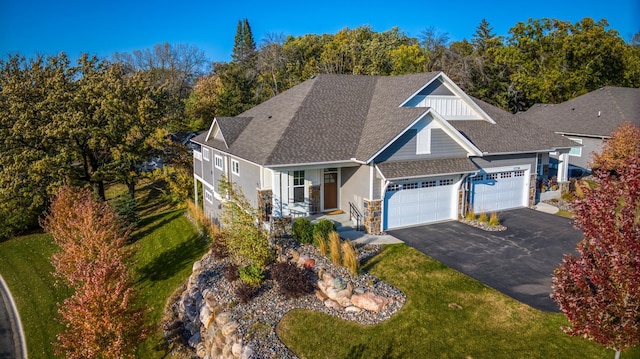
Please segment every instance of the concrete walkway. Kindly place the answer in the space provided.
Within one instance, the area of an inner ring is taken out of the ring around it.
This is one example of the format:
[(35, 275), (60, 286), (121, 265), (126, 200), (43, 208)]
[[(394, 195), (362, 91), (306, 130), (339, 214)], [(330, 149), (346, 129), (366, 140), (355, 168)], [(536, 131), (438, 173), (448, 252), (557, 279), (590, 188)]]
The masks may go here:
[(17, 309), (7, 285), (0, 274), (0, 358), (27, 358), (26, 344), (19, 316)]
[(543, 202), (539, 202), (539, 203), (535, 205), (534, 209), (541, 212), (551, 214), (556, 214), (559, 210), (560, 209), (554, 206)]
[(354, 241), (355, 243), (372, 244), (388, 244), (403, 243), (402, 241), (388, 234), (380, 235), (371, 235), (356, 229), (356, 225), (353, 221), (349, 219), (349, 213), (341, 213), (339, 214), (322, 214), (310, 216), (309, 219), (314, 223), (322, 219), (327, 219), (332, 221), (336, 224), (336, 228), (341, 237), (347, 239)]

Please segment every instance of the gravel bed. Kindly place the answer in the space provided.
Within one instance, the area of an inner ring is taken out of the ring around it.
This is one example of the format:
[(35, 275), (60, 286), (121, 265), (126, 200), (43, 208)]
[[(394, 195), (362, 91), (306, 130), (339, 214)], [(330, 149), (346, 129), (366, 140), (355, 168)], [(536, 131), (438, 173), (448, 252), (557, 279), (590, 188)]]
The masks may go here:
[[(201, 288), (203, 292), (208, 291), (214, 295), (218, 303), (228, 308), (233, 320), (237, 320), (239, 324), (238, 330), (245, 344), (250, 344), (254, 351), (253, 358), (298, 358), (280, 340), (276, 334), (275, 327), (285, 313), (296, 308), (318, 311), (346, 320), (368, 325), (377, 324), (389, 318), (405, 305), (406, 297), (400, 290), (366, 273), (353, 276), (344, 268), (334, 266), (329, 259), (319, 253), (314, 245), (298, 246), (291, 241), (280, 243), (285, 254), (295, 250), (316, 260), (315, 273), (321, 268), (335, 277), (345, 278), (353, 285), (354, 293), (371, 292), (391, 299), (391, 303), (383, 310), (377, 313), (363, 310), (359, 313), (350, 313), (327, 308), (313, 293), (294, 299), (286, 299), (278, 294), (275, 281), (268, 279), (264, 281), (258, 294), (246, 304), (238, 302), (235, 292), (235, 287), (239, 281), (231, 283), (225, 279), (222, 273), (225, 266), (229, 263), (229, 259), (219, 260), (207, 255), (202, 261), (203, 270), (200, 274), (208, 276), (206, 289)], [(381, 250), (380, 246), (368, 245), (358, 248), (360, 262), (373, 256)]]

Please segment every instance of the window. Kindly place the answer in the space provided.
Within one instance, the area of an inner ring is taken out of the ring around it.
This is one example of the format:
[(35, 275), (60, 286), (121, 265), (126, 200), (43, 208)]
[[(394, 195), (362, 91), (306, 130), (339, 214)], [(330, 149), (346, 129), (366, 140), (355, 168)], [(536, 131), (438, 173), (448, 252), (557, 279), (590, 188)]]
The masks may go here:
[(231, 160), (232, 173), (236, 175), (239, 175), (239, 162), (235, 160)]
[(293, 199), (295, 203), (300, 203), (304, 202), (304, 189), (305, 175), (305, 171), (293, 171)]
[(453, 183), (453, 179), (442, 179), (444, 180), (440, 180), (440, 186), (445, 186), (452, 185)]
[(207, 202), (212, 203), (213, 203), (213, 197), (212, 193), (207, 190), (205, 190), (205, 198)]
[(490, 174), (486, 174), (486, 179), (489, 180), (493, 180), (498, 179), (498, 174), (496, 173), (488, 173)]
[(221, 156), (217, 155), (215, 155), (215, 167), (220, 170), (223, 170), (223, 158)]
[(386, 192), (393, 192), (397, 191), (401, 189), (401, 185), (397, 184), (390, 184), (387, 188)]
[(404, 191), (404, 189), (414, 189), (418, 188), (418, 183), (407, 183), (402, 186)]
[(519, 171), (515, 171), (514, 176), (517, 177), (523, 177), (525, 175), (525, 171), (523, 170), (517, 170)]
[(432, 187), (436, 187), (437, 184), (435, 180), (429, 180), (431, 181), (426, 181), (422, 182), (422, 186), (423, 188)]
[(203, 148), (203, 152), (202, 153), (205, 160), (209, 161), (210, 159), (210, 150), (207, 148)]
[[(571, 156), (581, 157), (582, 147), (580, 146), (578, 147), (572, 147), (569, 153), (570, 157)], [(582, 139), (572, 138), (568, 138), (571, 140), (577, 143), (582, 144)]]
[(484, 179), (484, 175), (480, 174), (478, 175), (477, 175), (473, 177), (472, 176), (472, 181), (477, 182), (483, 181)]
[(512, 176), (512, 172), (504, 172), (500, 174), (500, 178), (511, 178)]

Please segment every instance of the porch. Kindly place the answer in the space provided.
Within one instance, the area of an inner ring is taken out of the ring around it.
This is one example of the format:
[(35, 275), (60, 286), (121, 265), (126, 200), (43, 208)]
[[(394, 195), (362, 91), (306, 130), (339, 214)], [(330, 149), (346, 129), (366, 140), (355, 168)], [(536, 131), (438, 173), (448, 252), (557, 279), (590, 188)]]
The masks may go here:
[(365, 244), (388, 244), (403, 243), (402, 241), (388, 234), (374, 235), (368, 234), (363, 231), (357, 231), (355, 220), (350, 220), (350, 215), (346, 212), (341, 212), (343, 213), (331, 214), (323, 213), (311, 215), (307, 217), (314, 223), (322, 219), (328, 219), (336, 224), (336, 229), (340, 236), (345, 239), (348, 239), (356, 243)]

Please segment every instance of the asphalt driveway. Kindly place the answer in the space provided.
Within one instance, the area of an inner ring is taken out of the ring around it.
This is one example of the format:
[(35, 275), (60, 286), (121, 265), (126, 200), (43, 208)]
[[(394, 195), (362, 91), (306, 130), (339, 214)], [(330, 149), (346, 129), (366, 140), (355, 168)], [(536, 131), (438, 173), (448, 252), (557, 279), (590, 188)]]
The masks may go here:
[(561, 262), (565, 253), (575, 252), (576, 245), (582, 238), (582, 232), (573, 228), (572, 220), (528, 209), (517, 209), (500, 213), (501, 223), (507, 227), (507, 231), (497, 232), (489, 232), (454, 221), (388, 231), (388, 233), (429, 256), (501, 292), (534, 308), (546, 311), (559, 311), (557, 304), (549, 297), (551, 290), (551, 280), (554, 268)]

